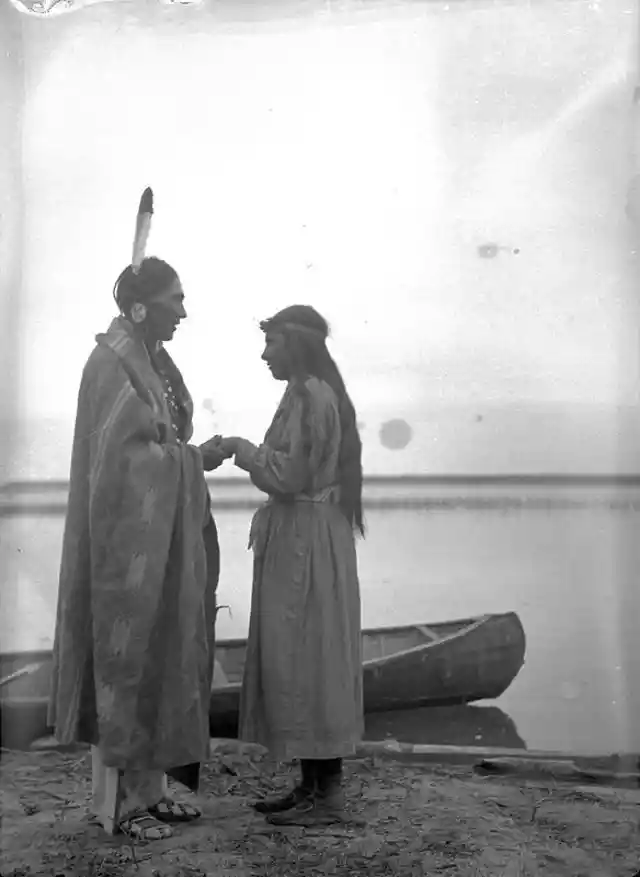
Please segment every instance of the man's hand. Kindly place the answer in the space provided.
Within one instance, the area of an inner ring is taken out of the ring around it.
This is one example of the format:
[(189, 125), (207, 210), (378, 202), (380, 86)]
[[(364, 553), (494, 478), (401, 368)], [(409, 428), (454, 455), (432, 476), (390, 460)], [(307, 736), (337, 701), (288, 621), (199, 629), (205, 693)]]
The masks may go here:
[(237, 451), (238, 443), (242, 440), (237, 437), (222, 437), (216, 436), (214, 438), (219, 440), (218, 447), (229, 457), (234, 455)]
[(203, 467), (205, 471), (212, 471), (218, 468), (225, 460), (232, 456), (233, 452), (229, 452), (221, 446), (221, 436), (216, 436), (209, 440), (199, 447), (203, 461)]

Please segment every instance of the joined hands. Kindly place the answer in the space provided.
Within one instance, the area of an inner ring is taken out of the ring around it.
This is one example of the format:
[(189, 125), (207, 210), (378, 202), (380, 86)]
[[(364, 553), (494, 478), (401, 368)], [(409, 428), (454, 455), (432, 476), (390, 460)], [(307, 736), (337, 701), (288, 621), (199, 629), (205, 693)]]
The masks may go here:
[(219, 467), (225, 460), (230, 458), (236, 453), (238, 442), (238, 437), (224, 437), (216, 435), (199, 447), (203, 460), (203, 466), (205, 471), (211, 471)]

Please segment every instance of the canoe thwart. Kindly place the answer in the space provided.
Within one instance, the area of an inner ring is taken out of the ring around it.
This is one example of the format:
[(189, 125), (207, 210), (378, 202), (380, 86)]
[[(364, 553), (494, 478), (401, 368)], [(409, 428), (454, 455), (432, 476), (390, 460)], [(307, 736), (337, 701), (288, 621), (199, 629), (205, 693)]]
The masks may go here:
[(436, 641), (440, 639), (441, 635), (436, 631), (432, 628), (424, 624), (416, 625), (416, 627), (428, 640)]

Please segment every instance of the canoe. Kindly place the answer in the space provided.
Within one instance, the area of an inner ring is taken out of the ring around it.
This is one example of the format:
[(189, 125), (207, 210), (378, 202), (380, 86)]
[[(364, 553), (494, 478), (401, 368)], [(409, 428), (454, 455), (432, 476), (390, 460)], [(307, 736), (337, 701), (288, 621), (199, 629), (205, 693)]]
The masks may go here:
[[(521, 622), (516, 613), (503, 613), (438, 623), (375, 628), (363, 631), (364, 710), (368, 713), (451, 705), (496, 699), (509, 687), (524, 663), (526, 640)], [(23, 745), (48, 732), (46, 717), (52, 658), (51, 651), (0, 654), (0, 704), (3, 746)], [(213, 736), (237, 733), (240, 690), (246, 651), (246, 639), (230, 639), (217, 642), (215, 669), (211, 696), (210, 723)]]
[[(364, 709), (366, 714), (390, 711), (463, 704), (500, 697), (516, 677), (524, 663), (526, 643), (524, 630), (516, 613), (504, 613), (437, 623), (368, 629), (363, 631), (363, 677)], [(227, 640), (218, 644), (211, 703), (210, 722), (213, 736), (232, 735), (237, 729), (239, 698), (246, 648), (246, 640)]]

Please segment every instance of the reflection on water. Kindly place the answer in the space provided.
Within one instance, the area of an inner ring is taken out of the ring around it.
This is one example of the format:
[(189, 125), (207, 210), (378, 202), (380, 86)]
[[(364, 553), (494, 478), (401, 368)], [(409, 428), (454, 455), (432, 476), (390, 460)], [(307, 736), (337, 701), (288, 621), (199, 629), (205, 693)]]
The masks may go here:
[(482, 746), (519, 749), (526, 749), (525, 743), (519, 735), (515, 723), (505, 712), (494, 706), (469, 705), (453, 707), (434, 707), (372, 714), (366, 717), (366, 739), (374, 741), (391, 740), (409, 744), (454, 745), (463, 747)]
[[(640, 567), (640, 490), (625, 488), (621, 500), (610, 489), (524, 488), (476, 489), (469, 503), (462, 495), (449, 503), (441, 488), (425, 488), (436, 493), (433, 507), (368, 509), (368, 536), (358, 547), (365, 627), (437, 621), (491, 612), (518, 611), (527, 635), (526, 666), (497, 704), (513, 720), (528, 748), (585, 752), (640, 751), (640, 653), (635, 644), (635, 631), (640, 613), (640, 590), (637, 586), (637, 572)], [(0, 563), (5, 575), (0, 596), (0, 636), (3, 650), (50, 646), (53, 631), (62, 519), (20, 517), (1, 520)], [(246, 548), (250, 509), (217, 513), (222, 551), (222, 571), (219, 600), (232, 608), (219, 614), (218, 637), (247, 636), (250, 595), (251, 557)], [(426, 710), (405, 718), (405, 734), (430, 740), (437, 722), (434, 711)], [(375, 730), (394, 718), (380, 718)], [(471, 734), (473, 721), (463, 734)], [(447, 732), (454, 734), (454, 721)]]
[[(365, 739), (373, 741), (395, 741), (412, 744), (447, 745), (466, 747), (491, 747), (525, 749), (525, 743), (518, 733), (515, 723), (504, 711), (495, 706), (469, 705), (449, 707), (430, 707), (411, 710), (401, 710), (370, 714), (365, 717)], [(238, 732), (237, 714), (233, 721), (211, 715), (210, 720), (210, 730), (213, 737), (236, 737)]]

